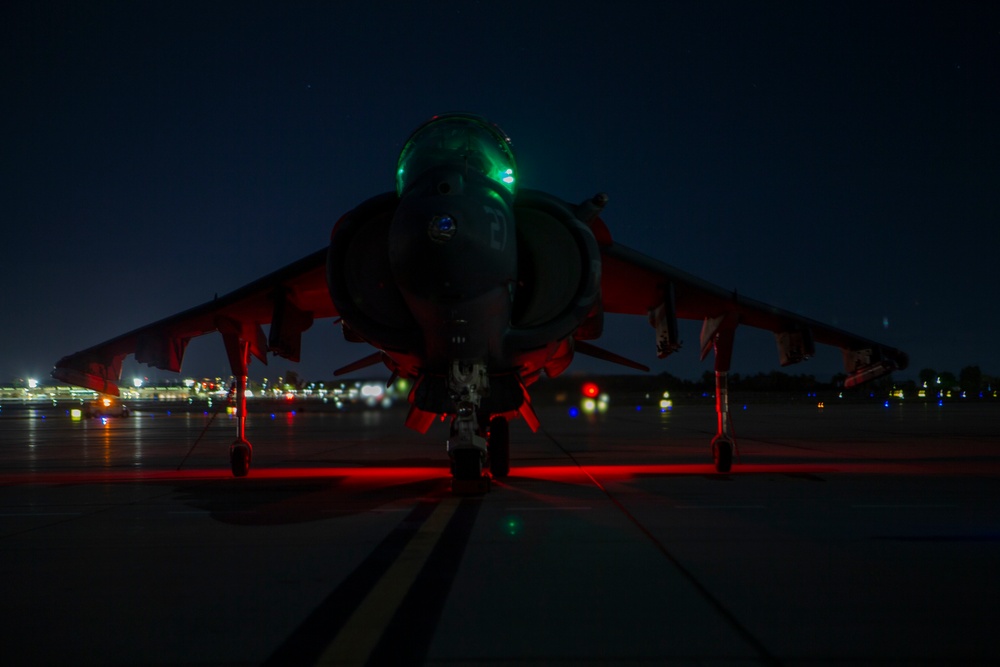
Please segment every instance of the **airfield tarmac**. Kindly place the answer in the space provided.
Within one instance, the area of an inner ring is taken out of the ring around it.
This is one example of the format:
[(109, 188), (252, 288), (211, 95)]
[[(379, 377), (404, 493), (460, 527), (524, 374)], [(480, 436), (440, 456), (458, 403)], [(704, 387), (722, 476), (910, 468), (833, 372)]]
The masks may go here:
[(248, 479), (231, 478), (226, 457), (235, 426), (224, 414), (210, 424), (201, 412), (139, 411), (126, 419), (72, 421), (61, 406), (0, 411), (1, 654), (4, 664), (97, 665), (515, 664), (524, 665), (779, 665), (1000, 664), (1000, 405), (979, 403), (795, 404), (761, 404), (733, 396), (740, 454), (730, 475), (712, 471), (708, 446), (716, 422), (710, 401), (676, 406), (671, 412), (617, 406), (599, 418), (570, 417), (565, 406), (540, 409), (543, 429), (532, 435), (521, 421), (512, 424), (512, 476), (483, 497), (455, 497), (449, 490), (442, 424), (422, 436), (404, 429), (401, 410), (359, 413), (303, 412), (251, 413), (248, 425), (255, 465)]

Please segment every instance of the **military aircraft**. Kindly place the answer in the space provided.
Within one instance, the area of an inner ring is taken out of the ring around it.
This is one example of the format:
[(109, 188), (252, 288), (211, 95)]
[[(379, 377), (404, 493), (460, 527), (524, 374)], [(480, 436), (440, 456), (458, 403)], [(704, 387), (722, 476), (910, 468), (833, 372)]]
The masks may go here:
[(411, 134), (398, 159), (395, 189), (363, 202), (336, 222), (328, 246), (226, 295), (58, 360), (52, 375), (59, 380), (117, 396), (123, 357), (178, 373), (190, 338), (217, 331), (222, 337), (236, 383), (237, 436), (229, 451), (233, 475), (248, 475), (253, 450), (246, 437), (246, 377), (251, 355), (266, 363), (268, 352), (297, 362), (300, 358), (301, 335), (316, 319), (338, 317), (346, 341), (369, 344), (375, 351), (335, 372), (344, 373), (383, 363), (394, 376), (413, 380), (406, 425), (424, 434), (438, 417), (451, 418), (447, 450), (455, 480), (475, 480), (509, 475), (509, 419), (521, 416), (533, 431), (539, 426), (527, 388), (543, 374), (554, 377), (566, 370), (577, 352), (646, 371), (647, 367), (589, 343), (601, 336), (604, 312), (643, 315), (652, 327), (658, 357), (663, 358), (679, 350), (678, 318), (701, 320), (700, 354), (715, 353), (717, 432), (710, 445), (716, 470), (730, 471), (735, 446), (728, 403), (728, 378), (735, 330), (740, 324), (774, 332), (781, 366), (809, 359), (817, 342), (842, 348), (848, 387), (908, 366), (903, 352), (724, 289), (615, 242), (601, 215), (608, 198), (602, 192), (575, 205), (543, 191), (518, 188), (518, 173), (509, 138), (498, 126), (472, 113), (436, 115)]

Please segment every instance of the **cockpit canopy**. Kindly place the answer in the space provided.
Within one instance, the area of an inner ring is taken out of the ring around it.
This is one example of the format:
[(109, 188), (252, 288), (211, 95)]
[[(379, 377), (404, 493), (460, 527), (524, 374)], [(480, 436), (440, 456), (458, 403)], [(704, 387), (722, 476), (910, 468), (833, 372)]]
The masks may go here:
[(480, 116), (460, 113), (435, 116), (417, 129), (410, 137), (402, 150), (398, 161), (396, 179), (397, 194), (401, 195), (428, 169), (440, 166), (453, 166), (466, 172), (471, 169), (481, 173), (513, 194), (517, 177), (515, 162), (509, 139), (499, 127)]

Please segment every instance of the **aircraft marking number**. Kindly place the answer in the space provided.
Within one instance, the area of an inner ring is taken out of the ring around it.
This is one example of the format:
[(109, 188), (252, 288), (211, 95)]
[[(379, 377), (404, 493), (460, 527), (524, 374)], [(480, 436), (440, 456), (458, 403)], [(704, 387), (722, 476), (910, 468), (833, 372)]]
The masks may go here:
[(497, 250), (502, 251), (506, 248), (507, 230), (506, 217), (502, 211), (489, 206), (484, 206), (484, 210), (491, 219), (490, 226), (491, 230), (490, 239), (491, 248)]

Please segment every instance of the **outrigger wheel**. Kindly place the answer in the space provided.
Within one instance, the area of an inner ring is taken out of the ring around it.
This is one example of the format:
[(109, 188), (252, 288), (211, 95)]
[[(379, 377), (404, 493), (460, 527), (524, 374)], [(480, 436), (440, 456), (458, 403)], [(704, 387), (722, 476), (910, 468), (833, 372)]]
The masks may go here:
[(232, 472), (235, 477), (242, 477), (247, 476), (251, 465), (252, 455), (252, 448), (249, 442), (245, 440), (235, 440), (230, 448), (230, 459)]
[(731, 471), (733, 452), (733, 443), (721, 437), (718, 437), (712, 441), (712, 450), (715, 467), (717, 472), (722, 473), (727, 473)]

